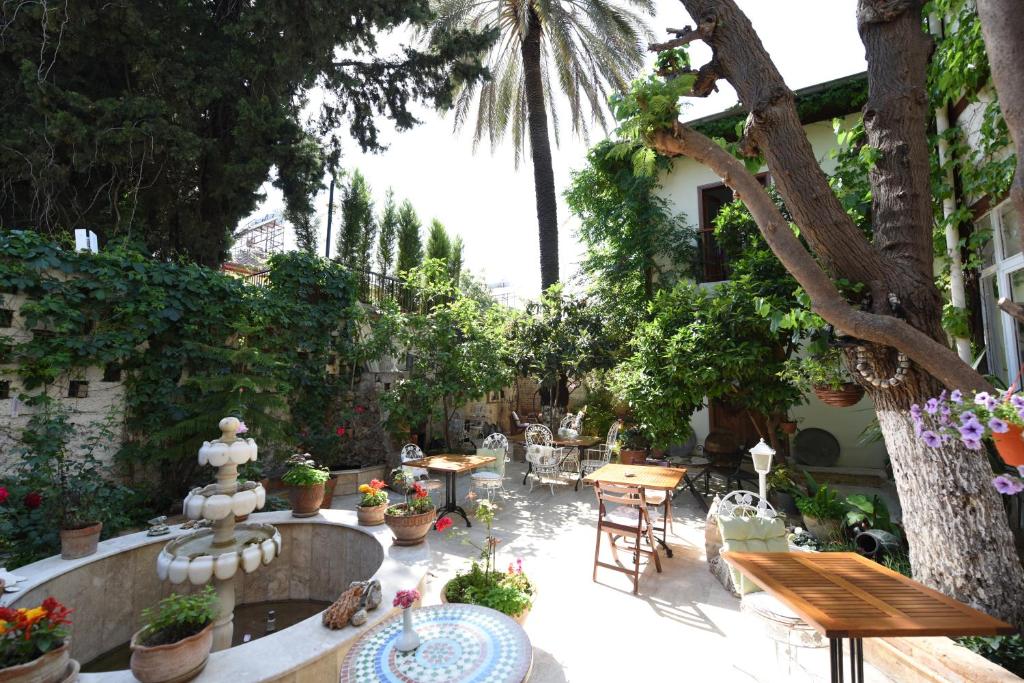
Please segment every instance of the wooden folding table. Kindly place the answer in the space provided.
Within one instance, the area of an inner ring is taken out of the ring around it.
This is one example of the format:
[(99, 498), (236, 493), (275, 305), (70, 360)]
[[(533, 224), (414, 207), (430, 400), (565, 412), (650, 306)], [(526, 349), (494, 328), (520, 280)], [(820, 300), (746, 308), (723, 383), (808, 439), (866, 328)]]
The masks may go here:
[(470, 472), (482, 466), (495, 462), (496, 458), (492, 456), (486, 456), (451, 454), (438, 454), (415, 460), (403, 462), (403, 467), (421, 468), (430, 471), (440, 472), (444, 474), (446, 479), (445, 491), (446, 495), (445, 505), (439, 512), (437, 519), (454, 512), (462, 516), (468, 527), (472, 527), (465, 510), (457, 504), (456, 493), (456, 479), (459, 474)]
[(972, 608), (855, 553), (769, 552), (723, 552), (722, 557), (749, 579), (787, 605), (808, 623), (829, 638), (831, 655), (831, 680), (835, 683), (843, 682), (842, 639), (849, 639), (851, 665), (851, 681), (860, 683), (864, 680), (862, 639), (867, 637), (980, 636), (1008, 635), (1017, 632), (1013, 626)]

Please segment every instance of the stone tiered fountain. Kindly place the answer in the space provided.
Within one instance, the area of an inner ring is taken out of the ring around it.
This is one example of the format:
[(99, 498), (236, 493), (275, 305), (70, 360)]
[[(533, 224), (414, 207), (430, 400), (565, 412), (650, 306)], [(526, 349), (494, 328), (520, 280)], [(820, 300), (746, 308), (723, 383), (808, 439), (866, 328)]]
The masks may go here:
[(262, 485), (255, 482), (238, 483), (238, 466), (257, 459), (257, 445), (253, 439), (240, 438), (236, 435), (242, 424), (237, 418), (228, 417), (219, 421), (222, 437), (212, 442), (204, 442), (198, 453), (199, 464), (217, 467), (216, 483), (193, 489), (184, 500), (183, 512), (191, 520), (208, 520), (212, 525), (171, 541), (162, 549), (157, 559), (157, 572), (160, 579), (176, 584), (188, 582), (196, 586), (202, 586), (213, 581), (219, 602), (219, 614), (215, 622), (212, 650), (228, 649), (232, 643), (235, 599), (234, 578), (239, 569), (248, 574), (271, 562), (281, 553), (281, 535), (273, 525), (258, 523), (236, 523), (236, 517), (243, 517), (264, 506), (266, 493)]

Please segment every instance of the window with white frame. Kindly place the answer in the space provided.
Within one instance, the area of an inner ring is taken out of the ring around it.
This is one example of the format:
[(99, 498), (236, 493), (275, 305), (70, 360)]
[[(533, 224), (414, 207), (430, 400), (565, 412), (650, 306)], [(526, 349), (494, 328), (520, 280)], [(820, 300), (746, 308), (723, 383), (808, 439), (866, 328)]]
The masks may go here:
[(982, 311), (985, 329), (986, 356), (989, 372), (999, 377), (1008, 384), (1016, 379), (1021, 370), (1022, 354), (1024, 350), (1024, 337), (1011, 317), (997, 307), (998, 301), (1002, 296), (1016, 302), (1024, 303), (1024, 255), (1021, 251), (1019, 233), (1021, 218), (1009, 201), (1005, 201), (981, 217), (976, 224), (977, 229), (991, 231), (992, 238), (988, 241), (982, 251), (983, 267), (980, 277)]

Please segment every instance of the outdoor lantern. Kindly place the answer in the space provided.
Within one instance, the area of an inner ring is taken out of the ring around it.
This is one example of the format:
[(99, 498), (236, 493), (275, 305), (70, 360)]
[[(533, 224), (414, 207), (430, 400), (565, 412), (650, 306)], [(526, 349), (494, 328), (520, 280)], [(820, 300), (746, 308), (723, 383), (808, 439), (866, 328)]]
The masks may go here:
[(754, 468), (759, 477), (759, 493), (762, 499), (766, 499), (766, 475), (770, 471), (772, 458), (776, 451), (764, 442), (763, 437), (750, 451), (753, 461)]

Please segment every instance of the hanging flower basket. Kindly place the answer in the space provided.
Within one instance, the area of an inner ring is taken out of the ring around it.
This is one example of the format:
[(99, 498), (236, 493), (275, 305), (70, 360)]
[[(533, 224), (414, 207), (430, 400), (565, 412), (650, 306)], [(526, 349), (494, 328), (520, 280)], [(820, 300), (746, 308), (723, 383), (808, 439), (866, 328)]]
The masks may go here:
[(827, 405), (835, 407), (849, 407), (858, 403), (864, 394), (864, 388), (858, 384), (852, 383), (845, 383), (838, 389), (833, 389), (827, 386), (822, 386), (814, 387), (814, 392), (821, 401)]
[(992, 433), (992, 438), (1000, 457), (1007, 465), (1015, 467), (1024, 465), (1024, 439), (1022, 439), (1022, 427), (1012, 423), (1007, 423), (1008, 431), (1001, 433)]

